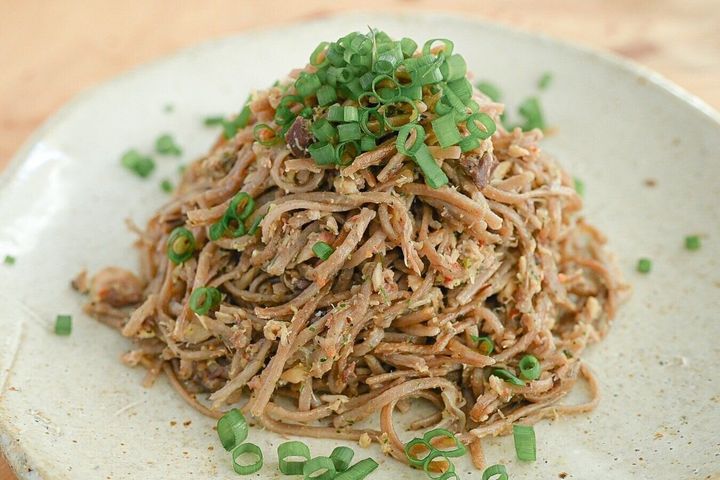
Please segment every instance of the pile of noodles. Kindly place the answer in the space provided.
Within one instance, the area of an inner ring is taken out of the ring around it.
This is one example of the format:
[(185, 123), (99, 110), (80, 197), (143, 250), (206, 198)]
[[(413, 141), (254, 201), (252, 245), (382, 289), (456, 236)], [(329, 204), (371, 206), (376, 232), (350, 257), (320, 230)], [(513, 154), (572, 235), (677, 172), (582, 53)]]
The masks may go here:
[[(580, 217), (582, 202), (569, 175), (538, 147), (542, 132), (505, 131), (498, 120), (504, 106), (475, 91), (472, 98), (498, 123), (498, 131), (475, 151), (463, 154), (458, 147), (440, 148), (428, 137), (431, 153), (451, 182), (436, 190), (425, 184), (418, 166), (396, 149), (394, 135), (347, 166), (318, 166), (311, 158), (297, 158), (287, 145), (264, 146), (253, 139), (253, 125), (272, 122), (283, 89), (298, 74), (296, 70), (284, 84), (252, 95), (250, 123), (228, 140), (221, 138), (208, 154), (188, 166), (178, 190), (139, 233), (140, 275), (115, 268), (103, 269), (91, 281), (80, 276), (74, 286), (92, 294), (85, 310), (136, 342), (123, 361), (148, 368), (148, 386), (163, 371), (184, 399), (203, 413), (217, 418), (234, 403), (267, 429), (288, 434), (380, 442), (385, 452), (404, 462), (403, 443), (393, 425), (394, 410), (409, 411), (412, 402), (430, 402), (436, 412), (409, 425), (412, 430), (440, 426), (452, 430), (470, 447), (476, 465), (483, 465), (480, 438), (508, 433), (513, 422), (533, 423), (544, 417), (590, 411), (598, 402), (598, 382), (580, 358), (587, 345), (604, 337), (625, 288), (604, 246), (604, 236)], [(248, 222), (263, 218), (255, 234), (209, 241), (208, 228), (219, 221), (237, 192), (248, 192), (257, 205)], [(196, 244), (193, 257), (178, 266), (167, 259), (169, 233), (181, 225), (192, 231)], [(517, 386), (491, 374), (497, 367), (518, 374), (518, 361), (529, 353), (541, 361), (540, 378)], [(216, 287), (223, 295), (218, 306), (203, 316), (189, 308), (189, 295), (199, 287)], [(588, 382), (591, 400), (576, 406), (558, 405), (582, 376)], [(335, 248), (328, 260), (317, 258), (311, 247), (321, 240)], [(490, 356), (478, 349), (476, 338), (488, 335), (496, 345)], [(199, 393), (210, 393), (208, 402), (198, 400)], [(363, 420), (374, 429), (353, 426)]]

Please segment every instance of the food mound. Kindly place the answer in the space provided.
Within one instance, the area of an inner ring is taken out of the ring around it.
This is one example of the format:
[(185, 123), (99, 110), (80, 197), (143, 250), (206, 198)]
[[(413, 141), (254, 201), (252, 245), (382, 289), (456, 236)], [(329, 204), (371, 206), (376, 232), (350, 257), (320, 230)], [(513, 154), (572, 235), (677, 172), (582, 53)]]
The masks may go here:
[[(596, 406), (598, 385), (581, 357), (586, 346), (604, 336), (623, 294), (623, 284), (603, 246), (604, 236), (581, 218), (582, 202), (569, 175), (539, 147), (542, 131), (505, 130), (499, 118), (505, 108), (476, 90), (467, 78), (466, 62), (446, 39), (430, 40), (421, 47), (408, 37), (395, 42), (382, 32), (372, 30), (318, 45), (308, 64), (266, 90), (254, 92), (238, 115), (223, 121), (224, 132), (210, 152), (187, 167), (177, 192), (139, 232), (140, 274), (112, 267), (93, 277), (86, 311), (118, 329), (136, 344), (123, 360), (148, 368), (148, 384), (163, 371), (186, 401), (214, 418), (234, 405), (268, 429), (287, 434), (381, 442), (386, 453), (408, 462), (392, 418), (396, 409), (407, 413), (413, 401), (429, 403), (436, 411), (409, 424), (413, 431), (437, 426), (453, 431), (481, 462), (480, 438), (509, 432), (514, 423), (530, 424), (546, 416), (587, 411)], [(593, 397), (588, 403), (570, 406), (558, 403), (583, 376)], [(208, 392), (208, 403), (195, 395)]]

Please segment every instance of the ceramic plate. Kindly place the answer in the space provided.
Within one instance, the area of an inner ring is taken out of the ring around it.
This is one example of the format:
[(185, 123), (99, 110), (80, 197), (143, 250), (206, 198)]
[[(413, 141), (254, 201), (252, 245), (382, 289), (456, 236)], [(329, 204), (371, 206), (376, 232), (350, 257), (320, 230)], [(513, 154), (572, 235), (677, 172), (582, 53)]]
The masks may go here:
[[(196, 413), (179, 398), (163, 378), (150, 390), (140, 386), (145, 371), (124, 367), (118, 359), (130, 346), (123, 337), (80, 312), (83, 299), (69, 288), (69, 279), (84, 267), (91, 271), (110, 264), (134, 268), (136, 259), (124, 218), (143, 223), (167, 198), (158, 185), (162, 178), (175, 176), (178, 166), (207, 151), (217, 132), (202, 127), (205, 115), (237, 111), (252, 88), (263, 88), (293, 68), (303, 64), (317, 43), (374, 25), (397, 37), (451, 37), (478, 78), (490, 79), (502, 86), (510, 106), (536, 91), (536, 81), (545, 70), (553, 73), (553, 85), (540, 95), (548, 120), (558, 130), (543, 145), (586, 184), (586, 216), (607, 234), (634, 292), (604, 342), (591, 348), (586, 357), (602, 384), (601, 406), (590, 414), (538, 424), (538, 462), (518, 463), (510, 436), (490, 439), (485, 444), (488, 463), (506, 463), (512, 479), (589, 478), (707, 478), (717, 475), (719, 462), (720, 392), (717, 382), (720, 328), (720, 116), (700, 101), (654, 74), (614, 58), (498, 26), (433, 15), (408, 17), (347, 15), (275, 30), (248, 33), (198, 46), (134, 71), (80, 97), (50, 120), (19, 154), (0, 182), (0, 253), (16, 256), (16, 265), (0, 267), (0, 446), (21, 478), (66, 479), (99, 479), (232, 478), (229, 456), (220, 447), (211, 420)], [(142, 181), (119, 166), (119, 157), (129, 146), (150, 152), (155, 138), (170, 131), (185, 149), (181, 160), (159, 158), (159, 169), (150, 180)], [(375, 445), (365, 450), (355, 445), (360, 455), (376, 457), (382, 466), (372, 478), (402, 480), (420, 475), (384, 456)], [(268, 453), (260, 478), (277, 478), (275, 448), (284, 438), (255, 428), (250, 437)], [(74, 328), (71, 337), (54, 336), (50, 327), (58, 313), (73, 314)], [(682, 243), (687, 234), (701, 234), (703, 243), (700, 251), (686, 251)], [(336, 441), (308, 441), (314, 453), (328, 455)], [(653, 272), (643, 276), (634, 270), (640, 256), (653, 259)], [(460, 476), (480, 478), (468, 463), (459, 463)]]

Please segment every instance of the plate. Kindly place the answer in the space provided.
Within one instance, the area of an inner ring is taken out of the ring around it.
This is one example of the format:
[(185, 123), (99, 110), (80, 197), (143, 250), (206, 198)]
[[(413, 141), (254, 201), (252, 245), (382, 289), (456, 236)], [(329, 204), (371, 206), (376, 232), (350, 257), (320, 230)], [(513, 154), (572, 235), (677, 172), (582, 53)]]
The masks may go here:
[[(513, 479), (555, 478), (566, 472), (569, 478), (706, 478), (718, 473), (719, 390), (717, 380), (720, 297), (720, 116), (705, 104), (653, 73), (612, 57), (490, 24), (437, 15), (400, 16), (351, 14), (269, 31), (253, 32), (200, 45), (129, 73), (78, 98), (49, 121), (22, 150), (0, 182), (0, 253), (18, 257), (14, 267), (0, 265), (0, 446), (22, 478), (47, 479), (213, 478), (233, 476), (228, 455), (220, 448), (212, 422), (185, 405), (164, 379), (151, 389), (141, 387), (144, 371), (126, 368), (118, 360), (130, 344), (113, 331), (81, 313), (82, 298), (69, 288), (69, 279), (83, 268), (93, 271), (110, 264), (134, 268), (137, 260), (124, 219), (130, 218), (141, 224), (167, 199), (158, 186), (161, 178), (174, 176), (179, 164), (206, 152), (217, 132), (201, 126), (205, 115), (237, 111), (252, 88), (262, 88), (305, 61), (317, 43), (374, 25), (397, 37), (429, 38), (450, 37), (476, 75), (501, 85), (511, 106), (535, 90), (537, 80), (545, 70), (554, 73), (552, 86), (540, 94), (547, 118), (558, 131), (544, 142), (545, 148), (586, 184), (586, 216), (606, 233), (634, 292), (604, 342), (591, 348), (586, 359), (599, 378), (603, 396), (599, 408), (590, 414), (541, 423), (536, 427), (539, 459), (534, 464), (516, 461), (511, 437), (490, 438), (485, 444), (488, 463), (506, 463)], [(143, 182), (119, 167), (119, 156), (130, 147), (151, 152), (155, 137), (170, 131), (185, 149), (181, 160), (161, 158), (154, 177)], [(419, 474), (382, 455), (376, 445), (365, 450), (355, 445), (358, 455), (374, 457), (382, 464), (372, 479), (417, 479)], [(250, 439), (263, 447), (267, 458), (261, 478), (277, 477), (275, 449), (283, 437), (254, 428)], [(70, 337), (55, 336), (50, 329), (56, 314), (73, 314), (74, 328)], [(694, 253), (684, 249), (683, 240), (687, 234), (702, 234), (703, 247)], [(337, 441), (308, 441), (314, 454), (328, 454)], [(653, 272), (643, 276), (634, 270), (640, 256), (653, 259)], [(468, 463), (459, 463), (460, 476), (479, 476)]]

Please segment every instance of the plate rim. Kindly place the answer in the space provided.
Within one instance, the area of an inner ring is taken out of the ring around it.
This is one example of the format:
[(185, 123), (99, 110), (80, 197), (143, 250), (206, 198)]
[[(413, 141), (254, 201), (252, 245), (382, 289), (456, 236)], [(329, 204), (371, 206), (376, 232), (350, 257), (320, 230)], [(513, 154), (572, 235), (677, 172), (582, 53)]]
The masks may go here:
[[(369, 18), (374, 15), (366, 9), (352, 9), (341, 12), (324, 13), (310, 19), (302, 17), (278, 24), (250, 28), (236, 33), (210, 38), (197, 43), (179, 48), (150, 60), (138, 64), (75, 94), (61, 106), (48, 115), (38, 127), (21, 143), (0, 175), (0, 189), (14, 180), (29, 157), (32, 150), (51, 130), (61, 124), (66, 117), (107, 90), (128, 79), (140, 75), (169, 61), (199, 53), (258, 34), (270, 35), (280, 33), (282, 29), (313, 26), (320, 27), (327, 22), (350, 18), (356, 21), (360, 18)], [(400, 23), (409, 19), (442, 20), (476, 26), (500, 35), (509, 35), (522, 40), (534, 39), (552, 48), (585, 55), (590, 61), (599, 62), (646, 81), (648, 86), (655, 88), (706, 118), (720, 131), (720, 112), (699, 97), (650, 68), (607, 50), (601, 50), (543, 33), (525, 30), (502, 23), (480, 18), (464, 17), (459, 13), (436, 10), (426, 10), (421, 12), (403, 13), (395, 11), (386, 13), (386, 18)], [(2, 441), (4, 436), (0, 431), (0, 453), (20, 479), (28, 478), (41, 479), (39, 471), (34, 469), (28, 472), (24, 467), (29, 466), (24, 451), (13, 443)]]

